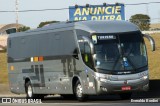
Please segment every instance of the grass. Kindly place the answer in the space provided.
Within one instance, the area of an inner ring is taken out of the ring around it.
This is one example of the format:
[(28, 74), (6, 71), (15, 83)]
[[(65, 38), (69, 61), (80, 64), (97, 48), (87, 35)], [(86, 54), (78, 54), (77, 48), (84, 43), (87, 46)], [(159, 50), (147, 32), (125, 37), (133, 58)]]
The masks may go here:
[(151, 29), (160, 28), (160, 23), (154, 23), (156, 24), (151, 24), (150, 27)]
[(151, 47), (149, 41), (145, 39), (146, 45), (147, 45), (148, 55), (149, 63), (148, 61), (149, 65), (149, 69), (150, 79), (160, 79), (160, 33), (158, 34), (154, 34), (150, 35), (154, 38), (156, 45), (156, 51), (152, 52), (151, 49)]
[[(151, 49), (151, 47), (149, 42), (146, 38), (145, 40), (147, 47), (148, 52), (149, 66), (150, 79), (160, 79), (160, 34), (152, 34), (152, 36), (155, 40), (156, 44), (156, 51), (152, 52)], [(4, 84), (8, 83), (8, 77), (7, 66), (7, 62), (6, 53), (5, 52), (1, 52), (0, 55), (0, 84)]]
[(8, 78), (7, 65), (7, 59), (6, 52), (0, 52), (0, 84), (5, 83), (3, 84), (8, 83)]

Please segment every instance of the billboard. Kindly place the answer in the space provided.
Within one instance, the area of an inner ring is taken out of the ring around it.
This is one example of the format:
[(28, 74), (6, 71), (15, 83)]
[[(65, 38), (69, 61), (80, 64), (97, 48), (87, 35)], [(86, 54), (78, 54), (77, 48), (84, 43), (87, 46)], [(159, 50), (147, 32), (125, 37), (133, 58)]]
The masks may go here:
[(96, 5), (80, 6), (70, 6), (69, 9), (69, 20), (71, 21), (86, 20), (125, 20), (125, 13), (124, 4), (121, 4), (117, 3), (119, 4), (114, 4), (100, 5)]

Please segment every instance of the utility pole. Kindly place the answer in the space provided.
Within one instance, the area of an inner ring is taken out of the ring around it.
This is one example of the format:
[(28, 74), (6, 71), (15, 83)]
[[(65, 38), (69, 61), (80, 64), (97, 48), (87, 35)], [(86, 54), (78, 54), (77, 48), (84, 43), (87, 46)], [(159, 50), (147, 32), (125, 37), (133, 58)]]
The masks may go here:
[(19, 18), (18, 13), (18, 4), (19, 0), (15, 0), (15, 8), (16, 20), (16, 31), (18, 28), (18, 22)]
[(159, 11), (159, 23), (160, 21), (160, 9)]

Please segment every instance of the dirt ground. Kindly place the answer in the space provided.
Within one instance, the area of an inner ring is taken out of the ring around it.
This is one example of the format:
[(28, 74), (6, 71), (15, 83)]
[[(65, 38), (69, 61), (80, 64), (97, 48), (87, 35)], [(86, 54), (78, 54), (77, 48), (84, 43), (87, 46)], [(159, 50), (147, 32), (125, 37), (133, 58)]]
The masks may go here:
[(9, 89), (9, 85), (7, 84), (0, 84), (0, 95), (12, 94)]

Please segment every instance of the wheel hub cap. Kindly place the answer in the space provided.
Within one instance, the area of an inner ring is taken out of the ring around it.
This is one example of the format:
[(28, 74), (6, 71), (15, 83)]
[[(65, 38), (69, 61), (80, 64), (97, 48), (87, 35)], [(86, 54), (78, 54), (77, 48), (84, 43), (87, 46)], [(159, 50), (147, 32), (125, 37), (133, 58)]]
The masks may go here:
[(78, 97), (82, 97), (82, 92), (83, 94), (82, 90), (82, 86), (79, 84), (78, 83), (77, 90), (77, 95)]
[(32, 87), (30, 86), (28, 86), (28, 96), (31, 97), (32, 97)]

